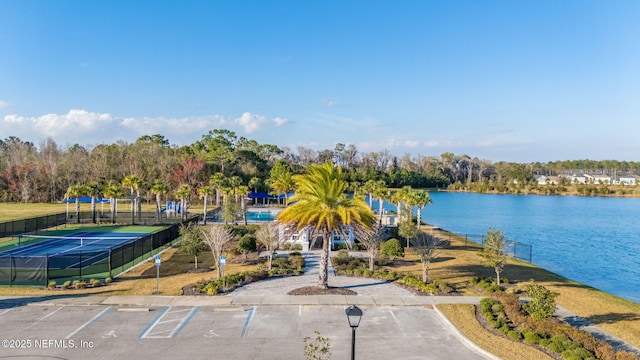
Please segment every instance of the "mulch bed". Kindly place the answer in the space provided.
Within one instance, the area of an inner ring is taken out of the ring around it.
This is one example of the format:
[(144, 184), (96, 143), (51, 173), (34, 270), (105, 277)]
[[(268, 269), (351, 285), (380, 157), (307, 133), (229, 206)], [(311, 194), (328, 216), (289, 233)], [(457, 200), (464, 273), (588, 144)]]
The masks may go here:
[(338, 287), (329, 287), (325, 289), (314, 286), (307, 286), (309, 287), (304, 287), (292, 290), (286, 294), (289, 295), (357, 295), (357, 292), (349, 289)]

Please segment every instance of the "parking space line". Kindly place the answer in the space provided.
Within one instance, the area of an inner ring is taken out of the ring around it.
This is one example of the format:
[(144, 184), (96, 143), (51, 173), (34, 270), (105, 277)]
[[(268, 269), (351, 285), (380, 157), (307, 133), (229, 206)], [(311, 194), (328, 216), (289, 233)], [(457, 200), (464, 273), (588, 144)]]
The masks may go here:
[(105, 315), (112, 310), (113, 310), (113, 306), (110, 306), (105, 309), (86, 322), (84, 324), (68, 335), (67, 335), (66, 339), (68, 339), (72, 337), (81, 331), (92, 323), (100, 318)]
[(168, 306), (167, 306), (155, 317), (139, 335), (138, 338), (144, 338), (151, 330), (155, 325), (158, 320), (172, 307)]
[(50, 313), (44, 316), (38, 320), (32, 323), (32, 324), (25, 328), (25, 330), (30, 328), (32, 327), (41, 321), (42, 321), (51, 316), (62, 309), (62, 307), (60, 307)]
[(194, 307), (191, 311), (182, 321), (174, 330), (171, 334), (170, 332), (169, 338), (171, 338), (179, 333), (186, 325), (195, 315), (200, 309), (200, 306), (196, 306), (198, 307)]
[(256, 307), (252, 306), (249, 311), (249, 314), (246, 319), (245, 322), (244, 326), (241, 333), (241, 338), (245, 338), (247, 334), (250, 321), (252, 318), (255, 311)]
[[(181, 331), (200, 309), (200, 306), (191, 308), (174, 310), (170, 307), (169, 307), (152, 322), (138, 338), (171, 338)], [(186, 311), (187, 315), (180, 315)], [(177, 323), (177, 325), (172, 325), (173, 323)], [(168, 320), (163, 318), (168, 317)]]
[(402, 327), (399, 321), (391, 308), (390, 307), (389, 311), (396, 324), (396, 325), (400, 330), (404, 338), (408, 337), (406, 333)]
[(16, 305), (13, 306), (0, 313), (0, 317), (1, 316), (8, 312), (18, 306)]

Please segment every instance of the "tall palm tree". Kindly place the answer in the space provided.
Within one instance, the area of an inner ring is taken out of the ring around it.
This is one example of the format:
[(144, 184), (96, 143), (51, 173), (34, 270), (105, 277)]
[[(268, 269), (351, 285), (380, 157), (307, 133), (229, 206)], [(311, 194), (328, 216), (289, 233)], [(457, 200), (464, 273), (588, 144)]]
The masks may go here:
[(168, 192), (168, 188), (166, 184), (161, 180), (155, 180), (150, 189), (150, 192), (155, 195), (156, 199), (156, 208), (158, 224), (162, 222), (161, 201), (161, 196)]
[(244, 221), (244, 224), (247, 225), (247, 216), (246, 218), (247, 209), (246, 205), (245, 198), (250, 192), (250, 190), (248, 186), (244, 185), (240, 185), (237, 189), (237, 193), (240, 198), (240, 204), (243, 217)]
[(427, 190), (415, 190), (410, 200), (412, 205), (417, 207), (417, 225), (419, 229), (421, 225), (422, 209), (429, 204), (432, 204), (432, 201)]
[(85, 194), (86, 190), (84, 185), (79, 184), (75, 184), (70, 186), (69, 186), (65, 195), (66, 198), (68, 199), (72, 197), (75, 198), (75, 202), (76, 220), (79, 224), (80, 220), (80, 212), (79, 197)]
[(96, 221), (96, 198), (101, 195), (102, 191), (101, 186), (96, 182), (90, 182), (85, 185), (86, 194), (90, 196), (91, 198), (91, 205), (92, 221), (95, 225)]
[(228, 182), (229, 186), (233, 189), (233, 194), (236, 201), (237, 203), (238, 199), (238, 192), (237, 194), (238, 187), (242, 185), (242, 180), (243, 179), (238, 176), (233, 176), (228, 179)]
[(134, 218), (136, 210), (136, 204), (140, 200), (136, 198), (136, 194), (140, 195), (139, 194), (139, 189), (142, 184), (142, 179), (134, 174), (132, 174), (125, 177), (122, 181), (123, 186), (130, 189), (131, 209), (131, 219), (132, 225), (134, 222)]
[(223, 173), (219, 172), (216, 173), (210, 177), (210, 181), (209, 183), (216, 191), (216, 207), (220, 207), (221, 206), (220, 201), (221, 190), (225, 185), (226, 187), (226, 179)]
[(290, 201), (294, 202), (277, 215), (277, 219), (288, 225), (292, 225), (298, 230), (310, 226), (322, 234), (323, 242), (320, 264), (320, 270), (318, 287), (327, 289), (328, 281), (329, 238), (335, 232), (341, 232), (346, 225), (359, 225), (370, 227), (374, 219), (374, 214), (364, 201), (360, 199), (350, 199), (345, 195), (346, 183), (341, 167), (334, 167), (333, 163), (329, 162), (321, 165), (309, 165), (306, 174), (292, 176), (296, 186), (295, 194)]
[(391, 195), (390, 191), (389, 190), (386, 186), (386, 184), (383, 180), (379, 180), (381, 181), (378, 181), (379, 185), (374, 192), (374, 197), (379, 200), (378, 214), (379, 218), (379, 222), (382, 223), (384, 201), (390, 199)]
[(181, 184), (179, 188), (175, 193), (178, 198), (180, 201), (181, 220), (185, 219), (186, 218), (187, 208), (187, 200), (191, 192), (191, 186), (187, 184)]
[(368, 202), (370, 207), (374, 206), (373, 205), (373, 198), (378, 186), (377, 182), (375, 180), (369, 179), (371, 180), (367, 180), (362, 186), (361, 189), (368, 194)]
[(198, 188), (198, 195), (203, 198), (204, 205), (203, 206), (203, 221), (206, 226), (206, 222), (208, 209), (207, 210), (208, 204), (208, 198), (213, 192), (213, 187), (209, 185), (205, 185)]
[(117, 182), (113, 181), (109, 181), (105, 186), (103, 191), (105, 196), (109, 198), (110, 202), (111, 218), (111, 222), (114, 223), (116, 222), (117, 208), (117, 201), (118, 197), (124, 196), (123, 190)]

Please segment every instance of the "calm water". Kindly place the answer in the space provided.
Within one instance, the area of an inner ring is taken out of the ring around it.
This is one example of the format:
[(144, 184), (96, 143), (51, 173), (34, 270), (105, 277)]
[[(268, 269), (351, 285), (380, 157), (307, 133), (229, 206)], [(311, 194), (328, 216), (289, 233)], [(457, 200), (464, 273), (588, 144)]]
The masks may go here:
[[(627, 299), (640, 303), (640, 199), (549, 196), (495, 195), (460, 193), (431, 192), (433, 203), (423, 210), (423, 221), (456, 233), (473, 235), (476, 239), (491, 227), (502, 230), (510, 240), (527, 243), (533, 246), (532, 259), (534, 264), (566, 277)], [(386, 203), (387, 208), (395, 211), (395, 206)], [(379, 209), (374, 201), (374, 210)]]

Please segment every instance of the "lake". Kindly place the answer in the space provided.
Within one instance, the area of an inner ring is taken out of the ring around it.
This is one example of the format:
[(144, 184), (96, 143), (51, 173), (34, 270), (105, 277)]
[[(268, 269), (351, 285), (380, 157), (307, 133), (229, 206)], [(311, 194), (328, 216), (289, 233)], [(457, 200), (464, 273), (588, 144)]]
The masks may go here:
[[(449, 231), (479, 239), (490, 227), (503, 231), (508, 239), (532, 245), (532, 263), (565, 277), (632, 301), (640, 303), (640, 198), (610, 198), (563, 196), (503, 195), (445, 192), (430, 192), (432, 204), (423, 209), (422, 221)], [(386, 203), (384, 208), (395, 211), (395, 206)], [(379, 206), (374, 201), (373, 207), (376, 212)]]

